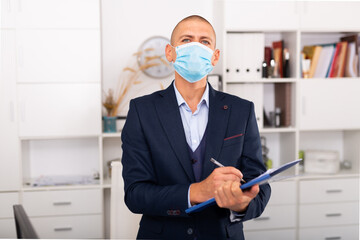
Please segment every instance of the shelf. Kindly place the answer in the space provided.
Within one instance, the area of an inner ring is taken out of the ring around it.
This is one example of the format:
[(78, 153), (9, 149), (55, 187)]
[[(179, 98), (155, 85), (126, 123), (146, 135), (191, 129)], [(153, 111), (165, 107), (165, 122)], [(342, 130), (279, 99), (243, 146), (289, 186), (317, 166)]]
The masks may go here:
[(102, 186), (102, 188), (106, 189), (104, 188), (111, 188), (111, 179), (109, 178), (104, 178)]
[(260, 134), (263, 133), (289, 133), (296, 132), (296, 128), (292, 127), (285, 127), (281, 128), (281, 127), (279, 128), (263, 128), (259, 129)]
[(101, 135), (69, 135), (59, 136), (61, 135), (56, 136), (52, 136), (48, 135), (50, 136), (33, 136), (19, 137), (20, 140), (49, 140), (66, 139), (75, 139), (92, 138), (97, 138)]
[(23, 186), (22, 191), (43, 191), (60, 190), (65, 190), (84, 189), (96, 189), (101, 188), (101, 185), (99, 184), (93, 185), (77, 185), (57, 186), (35, 187), (27, 186)]
[(353, 170), (340, 170), (338, 173), (334, 174), (320, 174), (310, 173), (306, 173), (302, 171), (300, 173), (299, 179), (301, 180), (320, 179), (334, 179), (348, 177), (359, 177), (359, 172), (357, 172)]
[(253, 78), (249, 79), (244, 79), (240, 81), (228, 81), (227, 84), (233, 84), (250, 83), (290, 83), (297, 82), (297, 78)]
[(120, 138), (121, 136), (121, 132), (117, 132), (115, 133), (102, 133), (102, 137), (105, 138)]

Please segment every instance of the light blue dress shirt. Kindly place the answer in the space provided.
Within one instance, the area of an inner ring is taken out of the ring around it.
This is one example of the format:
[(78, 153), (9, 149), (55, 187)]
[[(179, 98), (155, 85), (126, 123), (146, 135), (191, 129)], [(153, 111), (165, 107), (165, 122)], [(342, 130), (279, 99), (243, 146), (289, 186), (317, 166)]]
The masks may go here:
[[(182, 121), (186, 138), (187, 144), (191, 147), (192, 151), (195, 151), (199, 145), (202, 139), (206, 129), (208, 121), (209, 105), (209, 85), (207, 84), (203, 95), (199, 103), (195, 112), (193, 113), (188, 105), (176, 87), (175, 82), (173, 84), (175, 91), (177, 101), (179, 108)], [(231, 222), (240, 221), (244, 215), (231, 211), (230, 212), (230, 218)], [(191, 207), (190, 198), (190, 188), (189, 186), (188, 195), (188, 207)]]
[(207, 84), (203, 95), (199, 103), (195, 112), (193, 113), (188, 105), (177, 89), (174, 81), (174, 87), (177, 100), (184, 129), (185, 134), (188, 145), (191, 147), (192, 151), (195, 151), (199, 145), (202, 139), (206, 129), (208, 121), (209, 105), (209, 88), (208, 84)]

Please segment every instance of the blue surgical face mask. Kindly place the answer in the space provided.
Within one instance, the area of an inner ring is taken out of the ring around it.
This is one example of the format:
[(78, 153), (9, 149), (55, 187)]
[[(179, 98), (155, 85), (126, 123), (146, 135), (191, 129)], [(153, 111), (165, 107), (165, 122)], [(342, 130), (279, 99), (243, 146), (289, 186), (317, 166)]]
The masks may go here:
[(212, 71), (213, 67), (211, 63), (211, 59), (213, 54), (213, 50), (200, 43), (196, 42), (192, 42), (175, 47), (176, 53), (176, 60), (174, 63), (174, 68), (178, 74), (189, 82), (192, 83), (199, 81), (207, 75)]

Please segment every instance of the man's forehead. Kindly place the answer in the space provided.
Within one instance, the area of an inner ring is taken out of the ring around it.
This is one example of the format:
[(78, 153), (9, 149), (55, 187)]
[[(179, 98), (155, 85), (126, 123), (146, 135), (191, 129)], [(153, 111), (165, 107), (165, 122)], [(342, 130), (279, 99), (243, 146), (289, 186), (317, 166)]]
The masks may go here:
[(196, 19), (190, 19), (181, 22), (175, 27), (173, 37), (179, 38), (185, 35), (194, 36), (198, 36), (211, 38), (215, 41), (215, 33), (212, 26), (208, 23), (207, 22)]

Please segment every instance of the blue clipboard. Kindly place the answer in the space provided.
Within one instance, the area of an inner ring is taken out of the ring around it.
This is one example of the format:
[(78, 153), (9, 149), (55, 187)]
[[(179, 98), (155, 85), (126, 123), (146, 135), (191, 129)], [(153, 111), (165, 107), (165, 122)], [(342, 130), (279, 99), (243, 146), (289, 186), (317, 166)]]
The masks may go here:
[[(284, 171), (300, 162), (303, 159), (298, 159), (291, 162), (285, 164), (275, 169), (270, 169), (257, 177), (239, 187), (243, 190), (249, 188), (252, 186), (256, 184), (260, 185), (265, 183), (269, 180), (274, 176)], [(188, 214), (193, 213), (201, 211), (206, 208), (212, 206), (216, 204), (215, 198), (212, 198), (208, 200), (197, 205), (190, 207), (184, 211)]]

